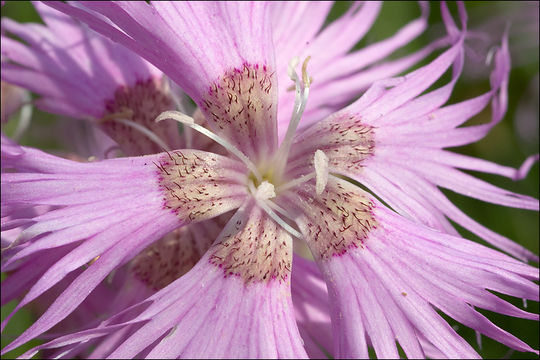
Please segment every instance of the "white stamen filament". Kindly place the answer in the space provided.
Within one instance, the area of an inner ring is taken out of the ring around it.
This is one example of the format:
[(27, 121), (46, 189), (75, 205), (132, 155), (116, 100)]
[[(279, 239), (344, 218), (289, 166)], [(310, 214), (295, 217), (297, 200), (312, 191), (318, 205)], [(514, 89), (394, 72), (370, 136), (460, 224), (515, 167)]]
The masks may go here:
[(267, 203), (271, 209), (272, 209), (283, 215), (285, 217), (289, 219), (294, 222), (295, 221), (292, 215), (284, 209), (272, 201), (267, 201)]
[(166, 119), (171, 119), (181, 123), (201, 133), (220, 144), (233, 154), (239, 158), (248, 168), (254, 175), (259, 182), (262, 182), (262, 177), (256, 166), (251, 161), (249, 158), (233, 145), (223, 138), (198, 124), (195, 123), (194, 119), (180, 112), (174, 111), (165, 111), (158, 116), (155, 121), (159, 122)]
[(297, 231), (293, 228), (286, 222), (282, 219), (269, 207), (268, 203), (272, 201), (268, 200), (266, 201), (259, 201), (258, 204), (268, 215), (286, 231), (295, 237), (299, 239), (302, 239), (302, 234)]
[(155, 134), (151, 131), (145, 127), (133, 121), (121, 118), (115, 118), (111, 120), (118, 122), (134, 129), (145, 135), (151, 140), (163, 149), (163, 150), (170, 151), (170, 149), (163, 140), (162, 140)]
[[(254, 197), (256, 201), (258, 206), (262, 209), (277, 223), (286, 231), (292, 235), (300, 239), (302, 238), (302, 235), (276, 214), (269, 205), (272, 201), (268, 199), (257, 198), (257, 194), (259, 191), (259, 189), (255, 187), (254, 183), (251, 180), (248, 186), (251, 193)], [(272, 204), (276, 207), (279, 207), (275, 204)], [(263, 182), (259, 187), (265, 183)]]
[(310, 59), (309, 55), (304, 61), (302, 67), (302, 77), (303, 87), (298, 76), (294, 68), (299, 62), (297, 56), (290, 61), (288, 69), (288, 74), (295, 83), (296, 89), (296, 94), (295, 101), (291, 118), (286, 134), (279, 148), (274, 157), (274, 167), (278, 176), (282, 176), (294, 135), (300, 121), (306, 105), (309, 93), (310, 79), (307, 72), (307, 65)]

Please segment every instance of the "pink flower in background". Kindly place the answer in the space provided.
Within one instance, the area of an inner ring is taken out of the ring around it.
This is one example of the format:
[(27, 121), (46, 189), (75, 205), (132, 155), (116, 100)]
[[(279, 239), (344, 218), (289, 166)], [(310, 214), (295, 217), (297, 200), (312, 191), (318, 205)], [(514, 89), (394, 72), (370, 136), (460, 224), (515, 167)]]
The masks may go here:
[(472, 77), (485, 76), (483, 64), (492, 60), (493, 50), (502, 34), (507, 30), (510, 41), (510, 52), (515, 67), (523, 67), (538, 63), (538, 56), (540, 31), (539, 24), (540, 11), (538, 2), (532, 1), (522, 1), (512, 4), (502, 1), (492, 2), (492, 6), (487, 7), (481, 6), (475, 6), (470, 11), (471, 31), (469, 35), (469, 41), (468, 54), (472, 60), (465, 69), (466, 76)]
[[(487, 290), (538, 301), (538, 270), (518, 260), (459, 237), (447, 217), (517, 258), (538, 260), (535, 254), (474, 222), (446, 199), (437, 186), (501, 205), (538, 211), (538, 200), (502, 190), (455, 169), (472, 169), (517, 179), (523, 177), (535, 160), (533, 156), (518, 170), (442, 150), (480, 140), (502, 117), (506, 109), (506, 89), (510, 65), (506, 39), (496, 53), (490, 91), (473, 99), (445, 106), (463, 67), (466, 14), (459, 8), (463, 30), (456, 28), (444, 4), (441, 8), (448, 36), (413, 55), (363, 72), (359, 58), (371, 63), (404, 44), (424, 29), (426, 12), (389, 41), (371, 49), (345, 54), (369, 27), (379, 7), (369, 2), (351, 11), (317, 35), (311, 43), (290, 57), (302, 56), (301, 76), (296, 75), (297, 60), (287, 64), (279, 47), (294, 21), (279, 17), (270, 3), (121, 3), (51, 4), (146, 58), (180, 86), (198, 104), (200, 121), (177, 111), (163, 111), (157, 120), (173, 119), (221, 144), (227, 151), (218, 154), (197, 149), (181, 149), (152, 155), (79, 163), (17, 145), (2, 137), (2, 167), (11, 171), (2, 173), (2, 229), (23, 226), (18, 243), (3, 254), (3, 270), (15, 270), (10, 283), (25, 279), (9, 296), (24, 296), (14, 312), (51, 289), (61, 289), (40, 318), (18, 338), (2, 350), (6, 352), (47, 331), (70, 315), (86, 310), (88, 295), (101, 287), (113, 271), (119, 272), (111, 278), (120, 288), (107, 308), (108, 319), (74, 329), (62, 328), (66, 334), (32, 350), (61, 348), (59, 355), (72, 356), (96, 344), (92, 356), (117, 358), (136, 357), (302, 357), (323, 355), (321, 348), (336, 357), (367, 357), (370, 345), (378, 357), (399, 357), (396, 339), (408, 358), (431, 356), (470, 358), (479, 355), (437, 312), (441, 311), (465, 325), (518, 351), (538, 352), (489, 321), (475, 307), (537, 321), (538, 316), (515, 307)], [(430, 63), (402, 77), (392, 77), (439, 47), (451, 45)], [(459, 127), (491, 102), (492, 122), (482, 125)], [(329, 10), (328, 4), (317, 4), (311, 32), (314, 36)], [(320, 45), (324, 38), (350, 29), (357, 38)], [(293, 255), (293, 242), (298, 250), (306, 241), (315, 262)], [(431, 86), (451, 68), (451, 81), (433, 90)], [(368, 91), (351, 105), (333, 112), (370, 84)], [(290, 12), (302, 16), (305, 4), (284, 5)], [(36, 206), (53, 206), (47, 213), (25, 215)], [(294, 80), (295, 93), (288, 93), (285, 72)], [(293, 110), (285, 121), (280, 104)], [(359, 181), (388, 205), (356, 185)], [(332, 69), (324, 65), (341, 61), (345, 64)], [(13, 25), (12, 33), (30, 34)], [(45, 255), (43, 262), (30, 262)]]
[[(126, 155), (139, 155), (160, 152), (163, 148), (179, 148), (182, 144), (175, 124), (155, 124), (153, 119), (162, 112), (174, 108), (168, 89), (162, 81), (162, 75), (157, 69), (128, 50), (93, 32), (67, 16), (37, 1), (34, 6), (46, 24), (20, 24), (8, 18), (2, 18), (2, 29), (4, 33), (19, 36), (27, 45), (2, 34), (2, 55), (11, 61), (2, 61), (2, 79), (33, 91), (42, 96), (34, 102), (39, 109), (78, 119), (88, 119), (116, 141)], [(160, 140), (161, 147), (155, 143), (156, 135)]]

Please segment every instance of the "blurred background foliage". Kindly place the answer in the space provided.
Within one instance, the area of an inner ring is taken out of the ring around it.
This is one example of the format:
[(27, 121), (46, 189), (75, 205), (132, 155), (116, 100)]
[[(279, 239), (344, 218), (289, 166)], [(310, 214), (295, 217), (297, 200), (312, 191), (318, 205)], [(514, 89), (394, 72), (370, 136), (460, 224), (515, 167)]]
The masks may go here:
[[(512, 67), (509, 86), (508, 110), (504, 119), (482, 141), (452, 150), (461, 153), (489, 160), (506, 166), (519, 167), (526, 157), (539, 151), (538, 132), (539, 106), (538, 83), (539, 64), (538, 55), (539, 32), (538, 27), (538, 2), (475, 2), (466, 2), (469, 19), (468, 29), (488, 35), (488, 40), (478, 41), (474, 39), (469, 40), (465, 69), (456, 86), (450, 102), (458, 102), (478, 95), (489, 90), (488, 74), (491, 68), (485, 62), (491, 47), (499, 45), (503, 31), (509, 26)], [(491, 229), (520, 243), (535, 253), (539, 254), (539, 217), (537, 212), (513, 209), (485, 203), (446, 191), (446, 195), (469, 216)], [(386, 2), (374, 26), (358, 44), (357, 48), (385, 39), (421, 13), (417, 2)], [(66, 124), (55, 116), (35, 110), (31, 126), (21, 139), (21, 144), (38, 147), (51, 152), (63, 150), (57, 135)], [(539, 323), (481, 311), (499, 326), (522, 339), (535, 349), (539, 348)], [(476, 173), (474, 175), (500, 187), (539, 198), (539, 168), (537, 163), (526, 178), (517, 182), (496, 176)], [(390, 57), (395, 58), (419, 49), (444, 33), (438, 2), (430, 5), (429, 28), (425, 33)], [(2, 8), (2, 17), (6, 16), (21, 22), (42, 22), (29, 1), (8, 2)], [(538, 358), (536, 354), (527, 354), (509, 351), (506, 347), (482, 335), (482, 347), (479, 353), (485, 358)], [(2, 347), (31, 324), (36, 317), (27, 310), (22, 310), (12, 319), (2, 337)], [(474, 332), (449, 319), (458, 332), (478, 349)], [(329, 16), (329, 22), (342, 14), (351, 5), (347, 2), (337, 2)], [(469, 120), (468, 124), (490, 122), (490, 109)], [(35, 345), (40, 341), (36, 340), (8, 354), (4, 358), (15, 357)], [(16, 129), (17, 118), (2, 127), (2, 131), (9, 135)], [(464, 237), (481, 242), (476, 236), (457, 226)], [(2, 320), (10, 312), (15, 304), (11, 303), (2, 308)], [(538, 303), (528, 302), (528, 310), (538, 313)], [(517, 306), (523, 307), (521, 299), (509, 299)], [(456, 15), (456, 4), (449, 3), (452, 13)], [(433, 59), (434, 55), (417, 66), (422, 65)], [(438, 85), (448, 81), (448, 75)]]

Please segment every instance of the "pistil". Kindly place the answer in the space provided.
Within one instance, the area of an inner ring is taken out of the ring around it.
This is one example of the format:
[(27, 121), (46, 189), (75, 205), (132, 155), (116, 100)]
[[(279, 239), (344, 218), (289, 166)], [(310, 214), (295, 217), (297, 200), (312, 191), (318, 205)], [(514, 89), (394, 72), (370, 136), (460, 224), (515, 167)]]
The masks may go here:
[(297, 57), (293, 58), (289, 63), (288, 72), (289, 77), (295, 82), (296, 94), (293, 111), (285, 137), (274, 157), (272, 162), (272, 166), (275, 170), (276, 176), (280, 179), (283, 175), (295, 133), (300, 121), (306, 105), (309, 93), (310, 78), (307, 72), (307, 65), (310, 59), (309, 55), (304, 61), (302, 67), (302, 84), (294, 69), (299, 61)]
[[(307, 73), (307, 65), (310, 59), (308, 56), (303, 63), (301, 80), (293, 68), (299, 63), (298, 58), (294, 58), (289, 64), (288, 73), (295, 84), (296, 90), (296, 97), (293, 112), (285, 138), (274, 155), (271, 161), (264, 160), (265, 155), (256, 157), (257, 165), (243, 152), (223, 137), (196, 123), (192, 117), (177, 111), (165, 111), (156, 118), (156, 123), (165, 119), (172, 119), (188, 127), (201, 133), (223, 146), (232, 154), (242, 161), (250, 171), (246, 181), (248, 189), (259, 208), (263, 210), (278, 224), (289, 233), (297, 238), (301, 238), (301, 234), (278, 215), (276, 211), (290, 220), (294, 222), (292, 217), (271, 200), (282, 191), (292, 188), (315, 177), (317, 185), (317, 194), (323, 193), (328, 177), (328, 160), (322, 151), (318, 151), (315, 155), (315, 173), (282, 185), (283, 176), (293, 139), (307, 102), (309, 93), (310, 79)], [(241, 95), (240, 85), (236, 85), (235, 78), (231, 78), (232, 85), (227, 82), (228, 86), (223, 89), (233, 90), (237, 89)], [(229, 93), (231, 107), (235, 102), (235, 94)], [(250, 105), (239, 110), (238, 114), (250, 110)], [(249, 105), (260, 98), (249, 97)], [(253, 83), (252, 86), (247, 88), (251, 95), (251, 89), (256, 89)], [(216, 125), (225, 130), (219, 120)], [(227, 114), (236, 112), (230, 110)], [(263, 78), (261, 84), (265, 83)], [(278, 185), (277, 190), (274, 184)], [(253, 96), (258, 94), (253, 92)]]

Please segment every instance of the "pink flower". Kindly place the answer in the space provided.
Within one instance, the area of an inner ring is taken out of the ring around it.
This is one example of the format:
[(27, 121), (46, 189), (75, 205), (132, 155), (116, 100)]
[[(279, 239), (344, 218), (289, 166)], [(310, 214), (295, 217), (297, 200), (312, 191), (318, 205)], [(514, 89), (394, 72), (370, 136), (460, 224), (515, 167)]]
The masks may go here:
[[(2, 31), (24, 39), (28, 46), (2, 34), (2, 54), (10, 61), (2, 61), (2, 79), (30, 90), (42, 96), (34, 103), (42, 110), (79, 119), (89, 120), (117, 142), (126, 155), (140, 155), (160, 152), (163, 148), (179, 148), (182, 144), (174, 123), (155, 124), (153, 119), (162, 112), (174, 108), (172, 98), (159, 70), (125, 48), (95, 33), (71, 18), (37, 1), (35, 7), (47, 25), (35, 24), (20, 24), (8, 18), (2, 18)], [(160, 146), (155, 143), (156, 135), (160, 140)]]
[[(526, 259), (538, 258), (518, 245), (486, 229), (465, 216), (438, 191), (437, 185), (501, 205), (538, 210), (537, 199), (508, 192), (457, 171), (456, 167), (494, 173), (514, 178), (523, 177), (533, 161), (516, 170), (446, 152), (443, 148), (473, 142), (484, 136), (504, 115), (509, 59), (505, 41), (498, 52), (489, 92), (462, 103), (445, 106), (462, 69), (466, 17), (463, 6), (459, 7), (463, 30), (458, 30), (443, 4), (442, 10), (451, 46), (430, 63), (403, 77), (378, 80), (357, 101), (320, 121), (316, 115), (299, 127), (310, 93), (316, 94), (307, 70), (309, 57), (302, 64), (301, 76), (296, 75), (294, 60), (287, 69), (296, 89), (291, 120), (282, 122), (277, 107), (281, 100), (277, 70), (280, 66), (272, 42), (272, 24), (267, 4), (259, 3), (86, 3), (88, 9), (57, 3), (51, 4), (142, 55), (169, 76), (196, 102), (209, 128), (177, 111), (164, 111), (157, 120), (174, 119), (214, 140), (228, 151), (223, 155), (192, 149), (82, 164), (48, 155), (36, 149), (20, 147), (2, 139), (3, 167), (18, 170), (2, 175), (3, 218), (42, 204), (59, 208), (31, 218), (3, 265), (3, 269), (15, 268), (18, 262), (57, 248), (62, 256), (46, 269), (17, 306), (16, 311), (60, 282), (69, 273), (85, 267), (29, 329), (3, 349), (4, 353), (45, 332), (71, 314), (111, 272), (129, 263), (126, 283), (158, 289), (147, 298), (121, 304), (120, 311), (93, 328), (61, 336), (35, 349), (65, 347), (70, 350), (107, 334), (100, 354), (115, 358), (148, 356), (157, 358), (196, 357), (308, 357), (301, 334), (314, 355), (313, 345), (326, 345), (313, 326), (318, 320), (327, 334), (329, 305), (334, 357), (368, 357), (368, 345), (373, 347), (378, 357), (398, 358), (396, 339), (409, 359), (434, 354), (464, 358), (479, 357), (473, 348), (439, 315), (438, 310), (487, 336), (520, 351), (538, 352), (492, 323), (474, 307), (537, 321), (538, 316), (513, 306), (487, 290), (538, 301), (538, 269), (499, 252), (461, 238), (445, 219), (446, 215), (510, 254)], [(205, 236), (196, 236), (195, 246), (183, 238), (169, 242), (162, 238), (178, 227), (204, 222), (235, 210), (210, 247), (197, 253), (203, 257), (185, 274), (167, 272), (188, 261)], [(468, 127), (458, 127), (492, 102), (492, 123)], [(311, 262), (293, 255), (293, 243), (306, 242), (327, 286)], [(429, 92), (424, 92), (451, 67), (451, 82)], [(351, 180), (362, 183), (393, 208), (394, 212)], [(21, 219), (7, 220), (5, 227), (21, 225)], [(349, 98), (351, 90), (343, 85), (342, 102)], [(372, 14), (375, 5), (367, 4), (360, 11)], [(280, 137), (278, 125), (288, 124)], [(317, 307), (302, 312), (302, 306)]]

